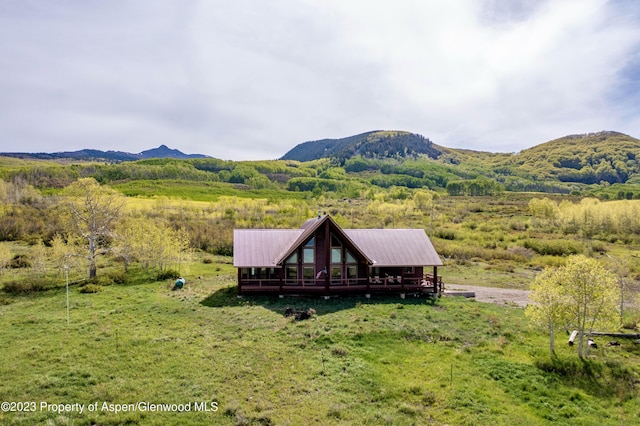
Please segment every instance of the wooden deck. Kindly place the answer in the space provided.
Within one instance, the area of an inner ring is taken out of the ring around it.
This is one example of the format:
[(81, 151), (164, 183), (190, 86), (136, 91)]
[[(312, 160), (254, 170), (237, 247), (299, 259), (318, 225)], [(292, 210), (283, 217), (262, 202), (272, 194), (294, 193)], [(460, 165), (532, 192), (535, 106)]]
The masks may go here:
[(393, 294), (416, 293), (432, 295), (440, 295), (443, 288), (441, 277), (434, 281), (433, 276), (428, 275), (421, 279), (414, 278), (401, 280), (395, 279), (354, 279), (326, 284), (324, 280), (313, 281), (283, 282), (271, 280), (244, 280), (238, 291), (239, 295), (261, 294), (298, 295), (342, 295), (365, 294)]

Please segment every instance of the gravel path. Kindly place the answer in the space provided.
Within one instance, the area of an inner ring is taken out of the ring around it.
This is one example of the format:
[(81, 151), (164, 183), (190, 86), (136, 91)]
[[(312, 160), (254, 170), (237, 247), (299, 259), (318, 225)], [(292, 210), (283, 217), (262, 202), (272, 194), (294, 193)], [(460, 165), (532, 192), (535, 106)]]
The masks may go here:
[(445, 285), (445, 295), (450, 292), (454, 293), (459, 292), (474, 292), (476, 301), (494, 303), (504, 305), (515, 305), (523, 307), (530, 303), (528, 298), (530, 291), (528, 290), (507, 289), (499, 288), (487, 287), (464, 285), (451, 284), (449, 285)]

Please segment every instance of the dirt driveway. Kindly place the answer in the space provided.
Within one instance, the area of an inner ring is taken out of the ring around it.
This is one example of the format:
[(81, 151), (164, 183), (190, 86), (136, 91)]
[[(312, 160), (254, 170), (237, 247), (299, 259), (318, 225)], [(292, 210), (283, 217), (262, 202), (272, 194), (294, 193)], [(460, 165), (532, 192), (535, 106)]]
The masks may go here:
[(449, 285), (445, 285), (445, 290), (444, 294), (453, 296), (459, 293), (461, 294), (471, 292), (475, 293), (475, 298), (477, 301), (494, 303), (502, 305), (515, 305), (525, 307), (529, 302), (528, 298), (530, 291), (526, 290), (509, 289), (475, 286), (451, 284)]

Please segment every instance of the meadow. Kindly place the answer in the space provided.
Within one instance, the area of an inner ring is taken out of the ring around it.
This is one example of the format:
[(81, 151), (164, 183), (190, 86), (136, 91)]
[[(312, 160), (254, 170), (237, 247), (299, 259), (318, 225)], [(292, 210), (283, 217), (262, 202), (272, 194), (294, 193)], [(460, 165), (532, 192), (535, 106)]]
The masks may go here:
[[(120, 165), (24, 165), (13, 175), (11, 163), (2, 166), (7, 183), (0, 181), (0, 249), (11, 255), (0, 267), (0, 402), (8, 402), (0, 413), (0, 424), (18, 425), (223, 424), (235, 425), (267, 424), (470, 424), (633, 424), (640, 416), (640, 346), (627, 339), (619, 346), (607, 346), (608, 340), (599, 339), (600, 347), (583, 360), (558, 336), (557, 357), (549, 357), (546, 332), (530, 326), (522, 308), (444, 297), (435, 302), (415, 297), (269, 298), (236, 296), (236, 271), (232, 266), (233, 228), (292, 228), (323, 210), (342, 227), (424, 228), (444, 260), (443, 274), (446, 288), (465, 284), (525, 289), (542, 269), (562, 265), (572, 253), (598, 258), (618, 274), (625, 291), (624, 331), (637, 334), (640, 314), (634, 302), (640, 281), (640, 204), (633, 193), (608, 186), (609, 195), (600, 199), (564, 194), (497, 192), (489, 196), (454, 196), (422, 187), (400, 186), (393, 173), (377, 173), (347, 162), (344, 169), (328, 161), (237, 164), (211, 160), (188, 162), (160, 160)], [(90, 172), (126, 196), (125, 216), (186, 232), (191, 248), (177, 270), (188, 279), (182, 291), (171, 291), (172, 279), (162, 278), (133, 261), (126, 272), (122, 259), (111, 255), (99, 258), (98, 280), (87, 283), (84, 265), (71, 268), (68, 313), (64, 273), (51, 260), (43, 263), (37, 250), (49, 250), (55, 235), (65, 231), (60, 199), (64, 185)], [(304, 322), (283, 316), (287, 308), (315, 309), (316, 315)], [(447, 175), (442, 178), (421, 176), (444, 186)], [(61, 413), (57, 404), (70, 404)]]
[[(230, 424), (409, 424), (632, 424), (640, 415), (638, 395), (640, 347), (626, 342), (620, 347), (602, 346), (585, 361), (578, 361), (573, 349), (559, 344), (557, 359), (549, 359), (545, 334), (528, 326), (522, 309), (445, 297), (433, 303), (423, 298), (340, 298), (324, 299), (251, 297), (240, 299), (236, 296), (231, 258), (218, 256), (195, 259), (186, 272), (189, 281), (183, 291), (170, 291), (172, 280), (155, 281), (140, 271), (133, 271), (125, 284), (107, 286), (95, 294), (80, 293), (77, 285), (71, 285), (69, 325), (67, 319), (64, 281), (61, 287), (36, 293), (3, 296), (0, 311), (0, 401), (38, 403), (32, 412), (0, 412), (0, 423), (9, 425)], [(300, 322), (282, 315), (287, 307), (316, 309), (315, 317)], [(85, 405), (84, 413), (51, 411), (60, 403)], [(154, 404), (171, 404), (186, 411), (152, 411)], [(96, 402), (95, 412), (86, 412)]]

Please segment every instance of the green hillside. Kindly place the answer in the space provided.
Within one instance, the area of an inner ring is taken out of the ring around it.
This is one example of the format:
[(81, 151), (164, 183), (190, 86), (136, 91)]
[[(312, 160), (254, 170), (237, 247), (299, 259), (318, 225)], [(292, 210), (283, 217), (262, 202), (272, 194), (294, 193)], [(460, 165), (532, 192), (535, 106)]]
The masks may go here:
[(27, 183), (42, 191), (54, 192), (81, 177), (93, 177), (101, 183), (115, 185), (129, 195), (142, 195), (153, 192), (152, 188), (185, 187), (180, 191), (191, 194), (193, 199), (213, 199), (223, 195), (253, 196), (258, 193), (271, 198), (287, 197), (292, 193), (318, 195), (329, 191), (343, 198), (357, 198), (366, 193), (370, 196), (380, 191), (393, 191), (395, 197), (408, 197), (411, 190), (428, 189), (456, 196), (461, 195), (477, 196), (490, 195), (504, 191), (521, 192), (570, 193), (595, 196), (604, 199), (640, 198), (640, 140), (620, 133), (608, 132), (563, 137), (517, 153), (494, 153), (441, 147), (420, 135), (397, 131), (374, 131), (341, 139), (325, 140), (300, 144), (285, 155), (284, 160), (266, 161), (225, 161), (213, 158), (189, 159), (151, 159), (109, 164), (93, 162), (24, 161), (5, 157), (0, 168), (0, 179)]
[(588, 184), (594, 184), (605, 182), (610, 184), (619, 183), (636, 183), (640, 182), (638, 175), (640, 171), (640, 140), (624, 134), (615, 132), (600, 132), (594, 133), (568, 136), (535, 146), (521, 152), (514, 157), (512, 163), (519, 172), (546, 179), (552, 179), (564, 182), (576, 182)]
[(621, 133), (608, 131), (568, 136), (544, 143), (517, 153), (494, 153), (442, 147), (419, 135), (406, 132), (392, 131), (375, 131), (340, 139), (328, 139), (300, 144), (286, 154), (283, 158), (307, 161), (325, 158), (343, 166), (348, 173), (379, 172), (383, 175), (402, 175), (394, 178), (381, 177), (370, 182), (382, 186), (404, 186), (408, 187), (427, 186), (432, 189), (447, 188), (450, 182), (462, 181), (449, 187), (454, 195), (462, 192), (473, 195), (468, 189), (469, 181), (477, 179), (487, 179), (509, 191), (525, 191), (558, 192), (606, 190), (609, 185), (632, 183), (640, 183), (640, 140)]

